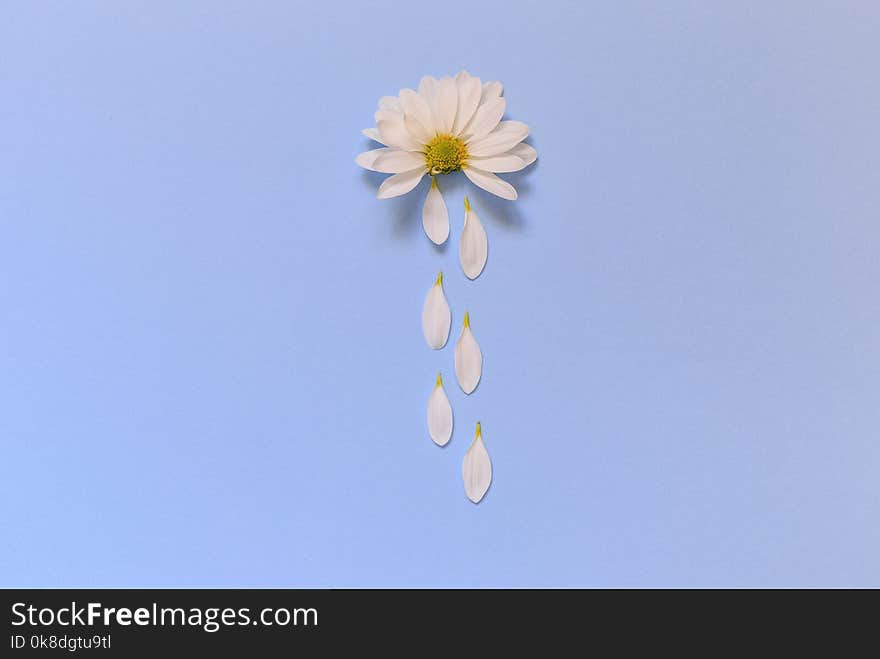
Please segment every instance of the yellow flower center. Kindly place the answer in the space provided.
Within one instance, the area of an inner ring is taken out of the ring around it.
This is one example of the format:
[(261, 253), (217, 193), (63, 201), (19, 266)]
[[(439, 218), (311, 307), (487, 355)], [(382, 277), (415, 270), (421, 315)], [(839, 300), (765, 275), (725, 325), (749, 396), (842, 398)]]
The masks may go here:
[(465, 143), (461, 140), (449, 134), (438, 134), (426, 145), (424, 153), (427, 167), (431, 175), (446, 174), (460, 170), (467, 160), (468, 155)]

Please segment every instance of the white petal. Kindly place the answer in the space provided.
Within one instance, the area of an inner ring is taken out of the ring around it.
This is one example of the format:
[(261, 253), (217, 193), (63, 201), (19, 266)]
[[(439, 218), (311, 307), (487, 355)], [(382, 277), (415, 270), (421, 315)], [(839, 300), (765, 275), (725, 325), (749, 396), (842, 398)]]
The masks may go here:
[(526, 167), (526, 163), (519, 157), (509, 152), (504, 154), (495, 156), (474, 158), (469, 159), (469, 163), (473, 166), (484, 171), (499, 173), (505, 173), (518, 171)]
[(466, 176), (476, 185), (491, 193), (508, 200), (514, 200), (518, 197), (515, 188), (510, 184), (491, 173), (472, 167), (467, 167), (463, 169)]
[(376, 171), (395, 174), (416, 169), (420, 167), (425, 167), (425, 157), (420, 153), (395, 149), (385, 149), (383, 153), (379, 153), (372, 164), (372, 168)]
[(384, 143), (408, 151), (415, 151), (420, 150), (421, 146), (408, 130), (405, 125), (402, 114), (394, 118), (379, 119), (377, 122), (377, 127)]
[(506, 104), (505, 100), (501, 97), (496, 97), (491, 99), (484, 104), (480, 105), (468, 125), (463, 131), (462, 136), (470, 143), (481, 139), (490, 133), (500, 122), (505, 110)]
[(445, 242), (449, 235), (450, 228), (448, 210), (435, 178), (433, 176), (423, 209), (423, 227), (426, 234), (432, 242), (439, 245)]
[(394, 174), (383, 181), (377, 193), (377, 198), (382, 199), (390, 198), (402, 195), (413, 189), (427, 172), (423, 165), (422, 167), (405, 172)]
[(475, 437), (463, 459), (462, 472), (464, 486), (467, 496), (473, 503), (477, 503), (483, 498), (491, 483), (492, 477), (491, 461), (482, 439), (480, 423), (478, 421)]
[(442, 271), (426, 296), (422, 316), (422, 327), (424, 336), (429, 346), (434, 349), (440, 349), (446, 344), (450, 330), (451, 312), (443, 291), (442, 282)]
[(381, 109), (381, 108), (374, 113), (374, 119), (377, 123), (384, 120), (399, 121), (403, 121), (403, 114), (402, 110)]
[(419, 85), (418, 92), (430, 105), (433, 101), (438, 81), (432, 76), (424, 76), (421, 80)]
[(374, 128), (366, 128), (361, 131), (364, 136), (374, 141), (384, 144), (380, 135), (378, 129)]
[(443, 386), (441, 375), (438, 373), (435, 386), (429, 398), (427, 409), (427, 421), (430, 437), (438, 446), (443, 446), (450, 440), (453, 427), (453, 418), (451, 406)]
[(480, 380), (482, 372), (482, 353), (470, 329), (469, 315), (466, 311), (462, 332), (455, 346), (454, 355), (454, 366), (458, 383), (465, 394), (471, 394), (477, 386)]
[(409, 88), (400, 91), (400, 102), (404, 112), (406, 125), (409, 131), (422, 143), (426, 143), (432, 139), (436, 132), (433, 127), (433, 120), (429, 104), (417, 93)]
[(422, 124), (415, 120), (410, 116), (405, 116), (405, 124), (407, 129), (412, 136), (414, 140), (419, 146), (419, 150), (423, 150), (424, 145), (428, 143), (433, 137), (435, 133), (433, 133), (423, 127)]
[(402, 112), (401, 106), (400, 102), (398, 98), (393, 96), (382, 96), (379, 101), (379, 108), (382, 109), (393, 110), (398, 112)]
[(455, 136), (461, 134), (472, 118), (478, 107), (480, 101), (482, 90), (480, 79), (462, 72), (457, 76), (458, 96), (458, 106), (452, 132)]
[(512, 148), (510, 152), (511, 154), (521, 158), (527, 166), (536, 161), (537, 157), (537, 152), (530, 144), (521, 143)]
[(482, 104), (492, 98), (501, 96), (503, 92), (503, 87), (501, 82), (497, 81), (491, 81), (483, 84), (481, 103)]
[(453, 127), (457, 111), (458, 101), (458, 90), (454, 79), (446, 75), (437, 84), (432, 107), (435, 120), (435, 127), (439, 132), (446, 133), (450, 133)]
[(374, 168), (375, 162), (379, 156), (392, 150), (384, 147), (367, 151), (360, 154), (356, 157), (355, 162), (360, 166), (366, 169), (374, 171), (382, 171)]
[(528, 136), (529, 130), (526, 124), (516, 121), (504, 121), (499, 124), (496, 129), (483, 138), (478, 140), (472, 138), (468, 145), (468, 154), (474, 157), (486, 157), (505, 153)]
[(486, 233), (476, 213), (472, 211), (469, 201), (466, 196), (465, 201), (465, 218), (464, 227), (460, 238), (459, 253), (460, 263), (463, 271), (468, 278), (472, 280), (480, 275), (487, 260), (488, 247)]

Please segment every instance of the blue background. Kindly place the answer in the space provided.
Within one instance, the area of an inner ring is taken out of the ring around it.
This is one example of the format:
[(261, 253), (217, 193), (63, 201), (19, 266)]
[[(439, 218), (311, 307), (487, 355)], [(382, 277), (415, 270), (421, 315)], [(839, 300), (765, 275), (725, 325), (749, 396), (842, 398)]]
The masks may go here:
[[(769, 3), (387, 2), (3, 3), (0, 31), (0, 579), (3, 585), (159, 586), (880, 585), (880, 164), (879, 7), (875, 2)], [(497, 201), (456, 175), (441, 180), (452, 219), (451, 245), (436, 250), (422, 234), (420, 212), (428, 182), (403, 199), (376, 201), (380, 177), (354, 165), (379, 96), (464, 67), (485, 79), (503, 80), (510, 117), (530, 123), (539, 163), (510, 179), (521, 191), (518, 202)], [(453, 313), (453, 341), (466, 308), (485, 355), (483, 381), (469, 399), (453, 383), (451, 349), (428, 351), (420, 331), (421, 301), (441, 267)], [(490, 262), (477, 282), (465, 281), (456, 259), (466, 191), (489, 232)], [(495, 479), (481, 506), (464, 497), (459, 465), (480, 418)], [(445, 373), (457, 427), (448, 448), (439, 449), (426, 437), (425, 406), (437, 369)]]

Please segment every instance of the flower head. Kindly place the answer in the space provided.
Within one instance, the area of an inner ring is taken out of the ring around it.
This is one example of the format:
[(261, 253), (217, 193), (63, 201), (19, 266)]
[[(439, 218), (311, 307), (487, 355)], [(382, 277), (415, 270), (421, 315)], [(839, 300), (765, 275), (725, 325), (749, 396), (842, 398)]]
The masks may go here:
[(461, 139), (450, 134), (438, 134), (424, 146), (425, 161), (428, 171), (431, 175), (446, 174), (461, 170), (467, 161), (467, 146)]
[[(376, 127), (365, 129), (363, 134), (385, 146), (358, 155), (356, 162), (365, 169), (392, 174), (380, 186), (377, 196), (381, 199), (395, 197), (411, 191), (427, 173), (433, 177), (461, 171), (476, 185), (502, 198), (513, 200), (518, 196), (514, 187), (495, 174), (521, 170), (537, 159), (536, 150), (522, 141), (529, 135), (528, 125), (518, 121), (502, 121), (506, 104), (500, 82), (484, 82), (463, 70), (454, 77), (447, 76), (439, 79), (429, 76), (422, 78), (418, 90), (402, 89), (397, 97), (382, 97), (375, 115)], [(448, 237), (448, 213), (445, 205), (432, 200), (422, 213), (428, 237), (439, 244)]]

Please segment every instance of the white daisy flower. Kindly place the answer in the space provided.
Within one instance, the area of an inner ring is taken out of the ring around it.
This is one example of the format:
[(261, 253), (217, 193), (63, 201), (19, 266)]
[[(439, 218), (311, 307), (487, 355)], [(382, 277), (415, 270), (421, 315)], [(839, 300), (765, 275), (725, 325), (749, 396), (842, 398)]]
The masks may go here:
[(476, 185), (504, 199), (514, 200), (517, 196), (515, 188), (495, 174), (520, 171), (538, 158), (535, 149), (522, 142), (529, 134), (528, 125), (518, 121), (501, 121), (505, 107), (501, 82), (481, 83), (480, 79), (462, 71), (453, 78), (448, 76), (439, 79), (429, 76), (422, 78), (418, 91), (403, 88), (397, 97), (382, 97), (375, 115), (376, 127), (365, 129), (362, 134), (385, 146), (359, 154), (356, 163), (367, 169), (392, 175), (381, 184), (376, 197), (383, 199), (402, 195), (412, 190), (426, 174), (433, 178), (423, 212), (423, 223), (427, 236), (438, 245), (444, 243), (449, 233), (448, 211), (436, 185), (436, 177), (461, 170)]

